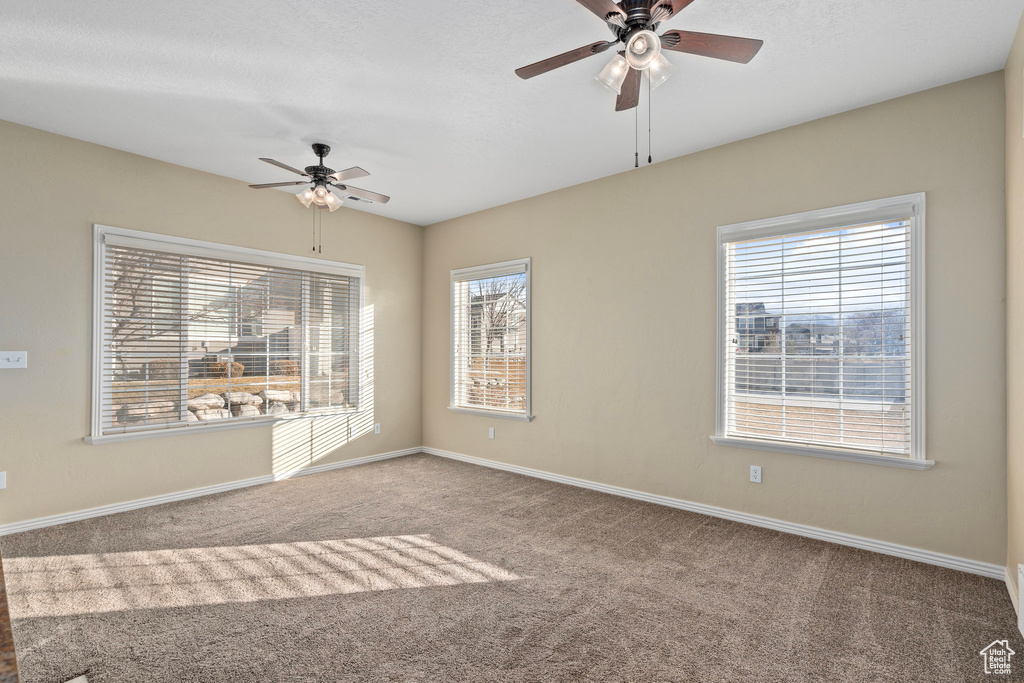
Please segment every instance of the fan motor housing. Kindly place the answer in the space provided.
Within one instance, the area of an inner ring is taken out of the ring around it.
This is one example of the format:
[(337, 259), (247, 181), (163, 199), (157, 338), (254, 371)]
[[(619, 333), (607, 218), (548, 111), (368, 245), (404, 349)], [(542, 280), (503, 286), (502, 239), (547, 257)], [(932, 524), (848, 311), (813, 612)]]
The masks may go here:
[(304, 169), (306, 173), (315, 178), (321, 177), (325, 178), (327, 176), (331, 175), (336, 171), (322, 165), (314, 165), (312, 166), (308, 166)]
[(626, 1), (621, 4), (621, 8), (626, 14), (623, 26), (612, 26), (613, 31), (621, 42), (626, 43), (632, 34), (641, 30), (657, 30), (658, 23), (651, 23), (652, 13), (651, 8), (642, 0), (638, 2)]

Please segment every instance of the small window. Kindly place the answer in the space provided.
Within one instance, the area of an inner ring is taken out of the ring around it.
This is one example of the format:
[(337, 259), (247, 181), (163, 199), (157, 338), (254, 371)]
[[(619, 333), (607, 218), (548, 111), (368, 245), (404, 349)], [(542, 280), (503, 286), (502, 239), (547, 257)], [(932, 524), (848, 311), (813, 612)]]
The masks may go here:
[(455, 270), (451, 272), (452, 322), (451, 409), (464, 412), (476, 412), (519, 419), (532, 419), (530, 411), (530, 334), (529, 315), (530, 287), (530, 259), (525, 259), (485, 266)]
[(924, 194), (920, 194), (719, 228), (719, 387), (717, 443), (921, 468), (931, 465), (924, 455), (924, 299), (923, 282)]
[(360, 267), (119, 229), (97, 226), (93, 429), (91, 443), (175, 429), (188, 431), (299, 415), (357, 411), (359, 399), (358, 365), (359, 327), (363, 272)]

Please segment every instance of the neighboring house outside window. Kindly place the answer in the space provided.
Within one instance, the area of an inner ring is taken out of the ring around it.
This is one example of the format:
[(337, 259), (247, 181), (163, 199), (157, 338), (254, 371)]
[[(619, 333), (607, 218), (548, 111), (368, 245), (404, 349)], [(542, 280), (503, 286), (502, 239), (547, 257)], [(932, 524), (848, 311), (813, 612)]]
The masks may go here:
[(451, 381), (450, 409), (461, 412), (475, 412), (519, 419), (533, 419), (530, 410), (530, 328), (529, 324), (530, 278), (530, 259), (524, 259), (485, 266), (453, 270), (451, 276), (452, 320)]
[(719, 380), (716, 443), (924, 469), (932, 464), (924, 455), (924, 194), (919, 194), (719, 228)]
[(126, 230), (97, 226), (93, 433), (90, 441), (99, 442), (172, 429), (202, 429), (224, 424), (273, 419), (288, 415), (356, 411), (358, 403), (358, 350), (363, 271), (361, 267)]

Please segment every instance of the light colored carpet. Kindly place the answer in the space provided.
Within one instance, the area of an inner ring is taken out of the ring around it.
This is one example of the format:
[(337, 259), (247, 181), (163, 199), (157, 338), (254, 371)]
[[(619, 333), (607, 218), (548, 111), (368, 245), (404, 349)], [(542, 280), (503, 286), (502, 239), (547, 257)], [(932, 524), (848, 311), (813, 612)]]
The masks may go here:
[(1024, 647), (1005, 588), (999, 581), (423, 455), (402, 458), (5, 537), (2, 546), (19, 661), (25, 683), (61, 682), (86, 673), (90, 682), (280, 681), (985, 681), (979, 651), (995, 639), (1008, 639), (1022, 661), (1014, 663), (1014, 680), (1024, 678)]

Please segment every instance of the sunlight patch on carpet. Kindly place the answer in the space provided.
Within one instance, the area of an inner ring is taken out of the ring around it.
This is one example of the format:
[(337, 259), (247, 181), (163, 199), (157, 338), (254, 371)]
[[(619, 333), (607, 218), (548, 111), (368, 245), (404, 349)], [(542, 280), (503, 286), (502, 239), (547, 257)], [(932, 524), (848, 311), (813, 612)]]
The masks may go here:
[(13, 620), (141, 609), (153, 609), (312, 597), (375, 591), (519, 580), (518, 575), (432, 541), (429, 534), (286, 543), (35, 557), (4, 558), (10, 612)]

